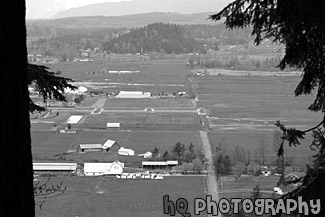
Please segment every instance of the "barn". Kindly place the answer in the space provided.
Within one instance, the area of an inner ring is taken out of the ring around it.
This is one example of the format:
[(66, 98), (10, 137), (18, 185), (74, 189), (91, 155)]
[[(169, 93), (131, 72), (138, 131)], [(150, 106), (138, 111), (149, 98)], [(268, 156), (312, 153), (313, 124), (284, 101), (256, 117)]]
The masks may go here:
[(118, 161), (114, 161), (113, 163), (84, 163), (84, 175), (87, 176), (93, 176), (112, 175), (121, 175), (123, 172), (124, 167), (124, 163), (122, 163)]
[(116, 141), (108, 139), (104, 144), (80, 144), (78, 148), (78, 152), (82, 152), (80, 153), (87, 152), (91, 152), (114, 151), (118, 151), (120, 147)]
[(115, 152), (119, 150), (120, 149), (120, 145), (115, 141), (113, 140), (109, 140), (109, 139), (102, 145), (102, 149), (108, 151)]
[(103, 151), (102, 144), (80, 144), (78, 148), (78, 152), (99, 152)]
[(75, 163), (33, 163), (33, 168), (34, 172), (75, 172), (77, 168), (77, 164)]

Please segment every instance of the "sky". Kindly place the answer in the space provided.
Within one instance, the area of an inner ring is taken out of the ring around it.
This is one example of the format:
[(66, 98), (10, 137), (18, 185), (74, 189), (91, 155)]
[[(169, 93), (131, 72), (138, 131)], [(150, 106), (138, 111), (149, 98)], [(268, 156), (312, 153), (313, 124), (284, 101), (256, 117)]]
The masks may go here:
[(26, 0), (26, 18), (29, 19), (50, 18), (56, 14), (57, 12), (71, 8), (78, 7), (90, 4), (108, 2), (133, 1), (131, 0)]

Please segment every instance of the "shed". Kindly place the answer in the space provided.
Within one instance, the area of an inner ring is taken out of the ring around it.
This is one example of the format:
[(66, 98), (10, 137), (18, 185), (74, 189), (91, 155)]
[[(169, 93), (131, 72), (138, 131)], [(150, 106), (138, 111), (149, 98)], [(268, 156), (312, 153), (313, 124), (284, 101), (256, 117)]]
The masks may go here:
[(120, 123), (107, 123), (107, 128), (114, 128), (112, 129), (120, 128)]
[(94, 152), (103, 151), (103, 149), (102, 144), (80, 144), (78, 148), (78, 152)]
[(108, 151), (118, 151), (120, 148), (120, 146), (116, 141), (108, 139), (102, 146), (102, 149)]
[(121, 155), (130, 156), (134, 156), (135, 154), (134, 150), (130, 149), (127, 149), (123, 147), (122, 147), (118, 150), (118, 154)]

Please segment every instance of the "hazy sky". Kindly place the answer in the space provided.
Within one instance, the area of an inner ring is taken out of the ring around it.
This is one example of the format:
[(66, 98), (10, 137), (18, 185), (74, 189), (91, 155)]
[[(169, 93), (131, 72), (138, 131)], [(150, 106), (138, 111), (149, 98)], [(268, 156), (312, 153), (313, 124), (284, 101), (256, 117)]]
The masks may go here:
[(55, 15), (59, 11), (71, 8), (95, 3), (110, 2), (131, 1), (133, 0), (26, 0), (26, 15), (27, 19), (49, 18), (50, 18)]

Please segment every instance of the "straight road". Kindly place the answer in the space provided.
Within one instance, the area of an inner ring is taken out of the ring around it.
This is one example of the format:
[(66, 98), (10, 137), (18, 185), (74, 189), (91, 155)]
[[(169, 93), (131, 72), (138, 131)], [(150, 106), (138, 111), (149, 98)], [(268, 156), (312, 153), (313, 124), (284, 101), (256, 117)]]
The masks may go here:
[[(207, 170), (208, 174), (207, 186), (209, 195), (211, 195), (213, 200), (217, 202), (219, 201), (219, 198), (217, 184), (215, 172), (213, 164), (213, 158), (211, 150), (211, 148), (208, 136), (206, 131), (200, 131), (200, 138), (201, 138), (204, 151), (206, 157), (208, 161), (208, 166)], [(220, 215), (219, 211), (217, 217), (221, 217), (221, 213)], [(210, 216), (214, 216), (216, 215), (212, 215)]]

